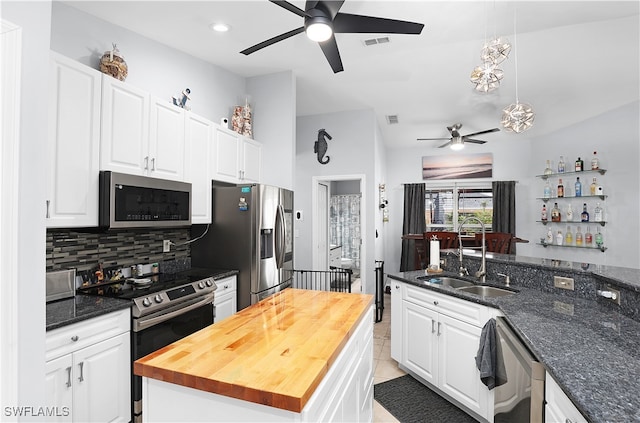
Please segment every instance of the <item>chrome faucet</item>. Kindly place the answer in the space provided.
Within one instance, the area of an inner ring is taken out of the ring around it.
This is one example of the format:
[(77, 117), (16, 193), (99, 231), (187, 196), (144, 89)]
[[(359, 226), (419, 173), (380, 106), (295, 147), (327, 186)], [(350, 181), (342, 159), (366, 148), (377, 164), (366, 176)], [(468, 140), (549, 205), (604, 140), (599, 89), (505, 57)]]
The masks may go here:
[(477, 221), (481, 225), (482, 235), (482, 242), (481, 249), (482, 257), (481, 266), (479, 270), (475, 273), (475, 277), (479, 278), (482, 284), (486, 282), (486, 237), (485, 226), (483, 222), (478, 218), (474, 216), (470, 216), (465, 218), (459, 226), (458, 232), (459, 246), (459, 275), (461, 276), (468, 275), (468, 271), (463, 265), (463, 252), (461, 236), (461, 231), (463, 227), (468, 221), (473, 220)]

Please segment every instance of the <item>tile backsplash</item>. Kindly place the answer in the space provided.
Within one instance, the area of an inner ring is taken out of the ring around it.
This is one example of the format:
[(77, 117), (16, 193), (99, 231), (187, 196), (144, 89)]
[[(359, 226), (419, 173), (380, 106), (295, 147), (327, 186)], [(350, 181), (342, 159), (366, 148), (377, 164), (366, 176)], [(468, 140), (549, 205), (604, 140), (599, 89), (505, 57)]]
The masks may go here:
[[(75, 268), (79, 271), (89, 270), (101, 263), (106, 267), (153, 263), (186, 263), (190, 261), (190, 244), (182, 245), (190, 238), (190, 228), (173, 228), (172, 229), (120, 230), (112, 230), (105, 232), (73, 230), (65, 229), (52, 229), (47, 231), (46, 244), (46, 272), (71, 268)], [(163, 242), (166, 239), (178, 245), (172, 245), (170, 253), (162, 253)]]

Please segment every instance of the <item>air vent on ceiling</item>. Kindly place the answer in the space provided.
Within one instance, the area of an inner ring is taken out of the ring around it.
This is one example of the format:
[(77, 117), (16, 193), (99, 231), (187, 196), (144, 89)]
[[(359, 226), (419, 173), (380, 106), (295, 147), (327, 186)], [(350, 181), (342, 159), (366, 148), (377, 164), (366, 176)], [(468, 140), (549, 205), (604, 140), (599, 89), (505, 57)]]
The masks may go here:
[(374, 45), (379, 44), (389, 43), (390, 41), (389, 37), (381, 37), (379, 38), (365, 39), (363, 42), (365, 46), (370, 46)]
[(399, 123), (398, 116), (399, 115), (386, 115), (386, 119), (388, 124), (397, 124)]

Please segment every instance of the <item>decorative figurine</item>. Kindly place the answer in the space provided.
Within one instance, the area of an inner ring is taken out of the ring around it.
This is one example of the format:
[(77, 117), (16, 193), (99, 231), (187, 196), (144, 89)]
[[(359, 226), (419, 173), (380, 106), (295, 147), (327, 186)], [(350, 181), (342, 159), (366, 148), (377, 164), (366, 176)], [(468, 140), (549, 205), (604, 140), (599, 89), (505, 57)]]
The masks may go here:
[(173, 103), (175, 105), (184, 109), (189, 110), (191, 109), (186, 104), (187, 100), (190, 100), (190, 97), (188, 96), (191, 92), (189, 88), (185, 88), (187, 89), (183, 90), (179, 100), (176, 97), (172, 97)]
[(326, 160), (322, 160), (326, 153), (328, 148), (328, 144), (326, 138), (330, 140), (333, 138), (323, 129), (319, 129), (317, 140), (314, 145), (314, 153), (317, 153), (317, 159), (320, 164), (326, 164), (330, 161), (330, 157), (326, 155)]
[(112, 43), (112, 50), (106, 51), (102, 56), (99, 63), (100, 71), (124, 82), (128, 74), (128, 66), (123, 57), (120, 53), (115, 43)]

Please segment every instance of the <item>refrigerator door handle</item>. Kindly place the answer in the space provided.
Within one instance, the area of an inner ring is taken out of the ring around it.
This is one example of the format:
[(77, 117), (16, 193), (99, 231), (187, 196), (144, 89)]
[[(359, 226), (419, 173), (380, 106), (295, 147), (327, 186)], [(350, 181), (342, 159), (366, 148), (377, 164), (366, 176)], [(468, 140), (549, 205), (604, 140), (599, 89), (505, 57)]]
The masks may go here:
[(285, 226), (284, 209), (282, 205), (278, 205), (276, 215), (276, 237), (275, 241), (276, 257), (277, 268), (282, 268), (284, 263), (285, 253)]

